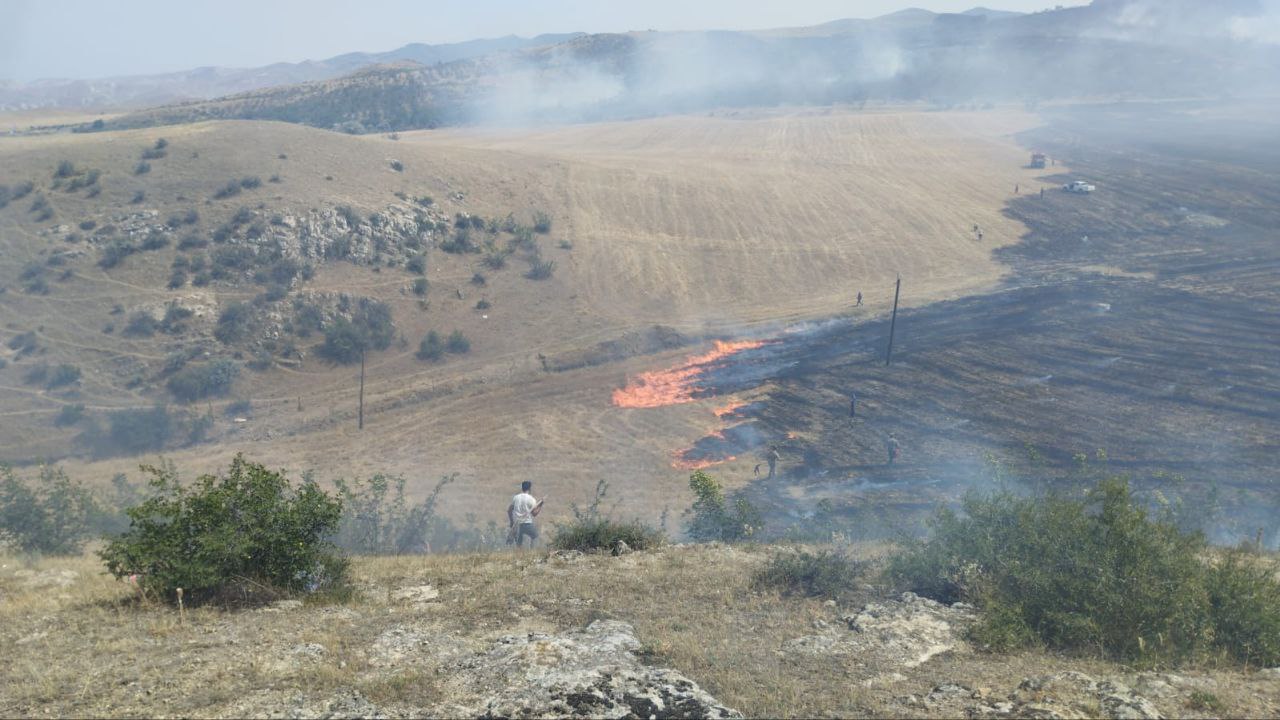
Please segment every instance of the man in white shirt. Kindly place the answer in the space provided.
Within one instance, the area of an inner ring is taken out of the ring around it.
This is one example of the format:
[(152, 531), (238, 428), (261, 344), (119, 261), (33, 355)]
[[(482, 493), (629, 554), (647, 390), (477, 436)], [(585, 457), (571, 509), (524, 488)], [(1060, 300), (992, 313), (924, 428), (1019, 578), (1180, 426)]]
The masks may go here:
[(514, 496), (507, 512), (510, 526), (516, 545), (523, 547), (523, 538), (528, 537), (532, 548), (539, 535), (538, 531), (533, 519), (540, 513), (544, 501), (537, 501), (530, 493), (532, 486), (531, 481), (523, 481), (521, 485), (521, 492)]

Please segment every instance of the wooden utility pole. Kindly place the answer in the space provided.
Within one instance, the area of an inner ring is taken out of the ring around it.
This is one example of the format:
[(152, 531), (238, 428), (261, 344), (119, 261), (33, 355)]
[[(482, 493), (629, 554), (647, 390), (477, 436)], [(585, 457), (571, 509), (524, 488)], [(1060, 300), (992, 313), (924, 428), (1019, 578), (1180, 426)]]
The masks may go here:
[(362, 347), (361, 352), (360, 385), (359, 398), (358, 429), (362, 430), (364, 425), (364, 395), (365, 373), (365, 351)]
[(890, 366), (891, 359), (896, 322), (896, 316), (898, 308), (901, 280), (899, 275), (896, 280), (894, 301), (889, 339), (886, 353), (885, 366)]

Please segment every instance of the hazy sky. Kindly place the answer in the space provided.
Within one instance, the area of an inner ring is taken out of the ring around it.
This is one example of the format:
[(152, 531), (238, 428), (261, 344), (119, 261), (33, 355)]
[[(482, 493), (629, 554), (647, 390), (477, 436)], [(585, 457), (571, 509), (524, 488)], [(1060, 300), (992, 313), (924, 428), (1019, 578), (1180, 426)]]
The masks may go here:
[(909, 7), (922, 7), (940, 12), (961, 11), (980, 4), (1001, 9), (1032, 11), (1058, 4), (1083, 5), (1083, 0), (420, 0), (343, 0), (163, 0), (0, 0), (0, 79), (21, 80), (56, 77), (84, 78), (174, 71), (207, 65), (250, 67), (281, 61), (320, 59), (351, 51), (387, 51), (411, 42), (442, 43), (513, 34), (527, 36), (550, 32), (762, 28), (813, 24), (846, 17), (873, 17)]

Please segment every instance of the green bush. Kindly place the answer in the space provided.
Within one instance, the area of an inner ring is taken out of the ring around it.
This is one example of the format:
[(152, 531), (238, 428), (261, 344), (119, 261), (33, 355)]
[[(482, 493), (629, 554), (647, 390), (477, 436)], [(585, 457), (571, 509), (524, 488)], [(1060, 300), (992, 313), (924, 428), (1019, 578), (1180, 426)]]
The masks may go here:
[(406, 261), (405, 266), (406, 270), (415, 274), (422, 275), (426, 273), (426, 259), (425, 255), (419, 254), (411, 257)]
[(149, 313), (145, 311), (137, 311), (131, 314), (123, 332), (126, 335), (140, 337), (151, 337), (159, 328), (159, 322)]
[(144, 175), (150, 172), (152, 168), (151, 164), (145, 160), (138, 162), (134, 169), (134, 175)]
[(539, 211), (534, 213), (533, 228), (535, 232), (543, 234), (549, 233), (552, 225), (551, 217), (545, 212)]
[(235, 196), (240, 194), (242, 190), (240, 182), (232, 180), (214, 192), (214, 199), (224, 199)]
[(753, 577), (755, 587), (776, 589), (785, 595), (837, 598), (852, 591), (854, 581), (866, 574), (866, 564), (829, 550), (800, 550), (793, 552), (780, 552), (773, 555), (767, 565), (756, 572)]
[(429, 289), (429, 284), (426, 278), (422, 277), (414, 279), (411, 287), (414, 294), (420, 297), (425, 297)]
[(332, 361), (343, 364), (358, 362), (362, 354), (370, 350), (384, 350), (388, 348), (395, 336), (390, 307), (385, 303), (367, 298), (361, 298), (350, 319), (338, 318), (325, 329), (325, 340), (319, 350), (320, 354)]
[(253, 317), (252, 307), (245, 303), (234, 302), (223, 309), (220, 313), (214, 331), (215, 338), (226, 344), (234, 343), (245, 338), (251, 328)]
[(69, 364), (60, 364), (52, 371), (45, 384), (46, 388), (51, 390), (78, 382), (80, 380), (82, 373), (79, 367)]
[(602, 512), (601, 506), (608, 496), (609, 483), (601, 479), (597, 484), (592, 501), (584, 510), (571, 503), (570, 509), (574, 517), (573, 522), (558, 524), (551, 542), (552, 547), (562, 550), (577, 550), (585, 552), (603, 550), (614, 550), (620, 541), (625, 542), (627, 546), (634, 550), (652, 549), (662, 544), (666, 539), (661, 531), (648, 526), (638, 520), (620, 521), (612, 519), (610, 512)]
[(996, 648), (1039, 642), (1053, 648), (1099, 652), (1131, 661), (1157, 661), (1216, 649), (1250, 662), (1280, 663), (1280, 588), (1271, 569), (1230, 555), (1219, 564), (1205, 564), (1207, 545), (1201, 534), (1182, 531), (1171, 520), (1153, 519), (1132, 496), (1126, 480), (1107, 477), (1080, 499), (1062, 496), (1020, 497), (1006, 491), (966, 497), (960, 514), (943, 510), (933, 519), (933, 538), (911, 544), (891, 558), (886, 573), (903, 587), (944, 602), (967, 601), (984, 608), (984, 620), (972, 631), (976, 640)]
[(119, 578), (134, 576), (144, 591), (172, 601), (179, 587), (190, 601), (243, 597), (263, 588), (273, 591), (297, 592), (337, 586), (344, 580), (348, 564), (326, 539), (338, 529), (342, 504), (308, 481), (295, 489), (284, 475), (236, 456), (225, 476), (203, 475), (188, 487), (181, 486), (172, 469), (147, 468), (155, 495), (127, 511), (131, 524), (126, 532), (110, 541), (100, 553), (110, 573)]
[(167, 382), (167, 387), (176, 399), (187, 402), (191, 402), (205, 398), (222, 396), (230, 391), (239, 372), (239, 366), (233, 361), (223, 357), (204, 364), (186, 366), (171, 375)]
[(97, 422), (91, 422), (76, 440), (98, 457), (125, 455), (135, 455), (162, 449), (171, 437), (174, 429), (174, 419), (165, 406), (158, 405), (150, 409), (127, 409), (109, 412), (105, 415), (106, 427)]
[(612, 550), (621, 541), (634, 550), (644, 550), (656, 547), (664, 541), (661, 532), (636, 520), (628, 521), (618, 521), (607, 518), (596, 518), (592, 519), (579, 519), (569, 523), (557, 525), (551, 544), (557, 550), (577, 550), (585, 552), (596, 550)]
[(138, 251), (138, 249), (131, 241), (122, 239), (115, 239), (102, 248), (98, 264), (102, 269), (110, 269), (117, 266), (128, 256)]
[(416, 356), (421, 360), (426, 361), (437, 361), (441, 360), (445, 352), (443, 340), (436, 331), (429, 331), (420, 343)]
[(441, 490), (456, 479), (453, 475), (442, 478), (427, 497), (417, 504), (410, 505), (404, 493), (406, 482), (403, 477), (378, 474), (366, 480), (357, 479), (349, 483), (341, 478), (335, 481), (338, 497), (342, 504), (343, 512), (334, 540), (339, 547), (354, 553), (370, 555), (392, 555), (427, 551), (428, 539), (437, 521), (436, 510)]
[(699, 469), (690, 476), (690, 487), (695, 496), (695, 501), (686, 514), (690, 519), (686, 531), (691, 538), (698, 541), (712, 541), (733, 542), (749, 539), (764, 523), (758, 510), (743, 498), (738, 498), (731, 503), (725, 496), (720, 482)]
[(530, 265), (529, 269), (525, 274), (526, 279), (541, 280), (549, 279), (553, 275), (556, 264), (554, 261), (545, 260), (539, 256), (530, 260)]
[(42, 466), (36, 481), (30, 484), (22, 482), (8, 466), (0, 466), (0, 534), (22, 551), (61, 555), (72, 555), (80, 553), (84, 544), (96, 533), (92, 521), (100, 513), (99, 506), (86, 488), (74, 482), (59, 468)]
[(470, 342), (460, 330), (455, 329), (450, 334), (445, 343), (445, 348), (447, 352), (455, 354), (464, 354), (470, 351), (471, 347)]
[(85, 411), (85, 405), (78, 403), (63, 405), (60, 409), (54, 420), (55, 427), (66, 427), (77, 423), (84, 417)]

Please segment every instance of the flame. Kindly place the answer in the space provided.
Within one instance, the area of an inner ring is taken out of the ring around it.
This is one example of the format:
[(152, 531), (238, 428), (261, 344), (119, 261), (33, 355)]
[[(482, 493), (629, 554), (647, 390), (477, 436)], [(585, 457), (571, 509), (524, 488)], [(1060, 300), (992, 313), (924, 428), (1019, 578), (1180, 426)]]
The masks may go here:
[(722, 418), (732, 415), (748, 405), (749, 403), (742, 402), (729, 405), (714, 409), (713, 412), (717, 417)]
[(703, 469), (727, 462), (735, 460), (736, 456), (729, 456), (724, 458), (712, 459), (688, 460), (678, 456), (672, 463), (672, 467), (681, 470), (696, 470)]
[(652, 408), (695, 401), (693, 395), (699, 389), (694, 382), (707, 367), (738, 352), (763, 346), (765, 341), (748, 340), (736, 341), (722, 341), (716, 340), (712, 350), (704, 354), (689, 357), (680, 365), (664, 370), (644, 372), (630, 379), (625, 387), (613, 390), (612, 401), (615, 406), (626, 408)]

